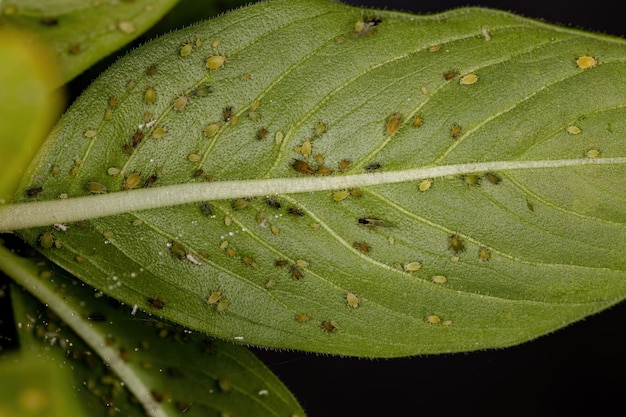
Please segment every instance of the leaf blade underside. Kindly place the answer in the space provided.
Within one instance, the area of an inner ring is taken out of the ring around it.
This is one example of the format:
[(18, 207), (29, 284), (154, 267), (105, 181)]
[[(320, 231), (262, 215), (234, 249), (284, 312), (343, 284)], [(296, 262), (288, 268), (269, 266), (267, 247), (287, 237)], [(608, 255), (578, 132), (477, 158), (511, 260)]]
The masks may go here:
[[(322, 1), (261, 3), (161, 38), (121, 59), (76, 102), (52, 134), (21, 189), (42, 186), (38, 200), (88, 195), (90, 191), (123, 191), (133, 173), (139, 174), (138, 188), (186, 183), (319, 176), (387, 172), (466, 163), (559, 160), (582, 160), (626, 157), (624, 41), (550, 26), (494, 10), (464, 9), (423, 17), (384, 11), (370, 11)], [(506, 346), (529, 340), (620, 301), (625, 294), (626, 166), (619, 164), (487, 172), (351, 189), (276, 195), (262, 198), (215, 201), (130, 213), (69, 226), (65, 232), (39, 228), (21, 233), (33, 245), (48, 230), (55, 238), (45, 255), (90, 284), (123, 301), (151, 311), (147, 298), (162, 297), (167, 304), (155, 314), (223, 338), (258, 345), (362, 356), (397, 356)], [(207, 300), (215, 290), (229, 303), (219, 309)], [(61, 174), (49, 175), (56, 165)]]

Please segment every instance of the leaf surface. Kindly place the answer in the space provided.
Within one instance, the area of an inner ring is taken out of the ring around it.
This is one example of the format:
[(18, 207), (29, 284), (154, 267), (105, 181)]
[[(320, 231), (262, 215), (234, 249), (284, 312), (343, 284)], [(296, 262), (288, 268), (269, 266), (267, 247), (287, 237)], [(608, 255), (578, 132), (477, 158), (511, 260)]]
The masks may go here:
[[(537, 337), (621, 301), (626, 291), (626, 140), (626, 45), (623, 40), (543, 24), (499, 11), (472, 8), (425, 16), (353, 8), (330, 1), (266, 1), (162, 37), (121, 59), (80, 97), (57, 126), (26, 178), (22, 188), (43, 187), (36, 200), (64, 199), (78, 219), (90, 217), (74, 197), (106, 193), (95, 205), (127, 213), (68, 225), (64, 232), (42, 227), (21, 233), (30, 243), (46, 246), (45, 255), (90, 284), (124, 302), (225, 339), (266, 346), (363, 356), (396, 356), (470, 350), (511, 345)], [(158, 297), (166, 303), (157, 310), (148, 301)], [(138, 209), (173, 203), (196, 202), (148, 210)], [(267, 197), (265, 185), (283, 178)], [(212, 196), (229, 195), (229, 200), (208, 201)], [(298, 181), (309, 181), (313, 188), (301, 189)], [(229, 192), (203, 195), (203, 189)], [(57, 165), (60, 175), (49, 173)]]
[(13, 287), (12, 297), (22, 353), (42, 358), (67, 372), (71, 369), (74, 379), (65, 386), (66, 392), (75, 386), (74, 394), (89, 412), (90, 416), (216, 416), (233, 415), (284, 416), (305, 416), (303, 411), (291, 394), (269, 370), (253, 354), (243, 347), (210, 338), (171, 323), (162, 322), (118, 302), (74, 279), (53, 265), (19, 258), (0, 247), (2, 258), (0, 268), (44, 302), (46, 308), (17, 286)]
[(0, 26), (10, 27), (35, 34), (49, 44), (50, 48), (55, 54), (63, 70), (63, 82), (69, 81), (99, 60), (130, 42), (154, 24), (174, 6), (178, 0), (142, 0), (124, 1), (96, 0), (92, 1), (74, 0), (41, 1), (37, 0), (16, 0), (4, 4), (0, 10)]

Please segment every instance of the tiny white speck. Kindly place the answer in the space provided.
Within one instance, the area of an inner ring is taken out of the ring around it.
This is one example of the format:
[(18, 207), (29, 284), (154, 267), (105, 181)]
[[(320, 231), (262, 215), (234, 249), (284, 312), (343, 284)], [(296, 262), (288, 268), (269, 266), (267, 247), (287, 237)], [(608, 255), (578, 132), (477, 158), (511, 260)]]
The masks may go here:
[(132, 315), (134, 316), (136, 314), (138, 307), (138, 305), (136, 304), (134, 304), (132, 309), (131, 314)]
[(242, 336), (235, 336), (234, 339), (240, 341), (244, 340), (244, 337)]
[(265, 396), (269, 395), (269, 391), (267, 389), (263, 389), (258, 392), (259, 397), (260, 396)]

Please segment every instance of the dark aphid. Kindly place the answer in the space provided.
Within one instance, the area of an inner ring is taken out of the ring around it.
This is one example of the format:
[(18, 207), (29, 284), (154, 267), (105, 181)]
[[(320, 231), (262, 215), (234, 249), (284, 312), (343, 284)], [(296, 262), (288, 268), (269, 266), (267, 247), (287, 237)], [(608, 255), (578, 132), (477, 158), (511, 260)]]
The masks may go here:
[(444, 73), (444, 79), (448, 81), (453, 79), (457, 76), (457, 72), (452, 70)]
[(301, 210), (297, 208), (293, 208), (293, 207), (288, 209), (288, 214), (289, 214), (295, 217), (302, 217), (304, 216), (304, 212)]
[(362, 253), (368, 253), (370, 250), (370, 246), (367, 244), (363, 242), (355, 242), (354, 245), (354, 247)]
[(157, 70), (157, 69), (156, 65), (152, 64), (154, 65), (149, 66), (146, 71), (146, 75), (149, 76), (153, 76), (156, 74)]
[(315, 172), (312, 168), (309, 163), (303, 160), (298, 159), (294, 159), (294, 160), (291, 165), (295, 171), (299, 172), (300, 173), (309, 175), (313, 175)]
[(157, 179), (158, 178), (156, 174), (152, 174), (151, 176), (147, 177), (148, 178), (144, 181), (143, 188), (147, 188), (153, 185), (153, 184)]
[(39, 22), (45, 26), (51, 27), (59, 25), (58, 24), (58, 19), (56, 18), (50, 17), (46, 17), (39, 20), (41, 21)]
[(222, 115), (223, 117), (223, 121), (225, 122), (229, 122), (233, 116), (233, 110), (231, 106), (224, 108)]
[(366, 170), (368, 171), (372, 171), (377, 170), (381, 168), (381, 164), (379, 163), (374, 163), (365, 167)]
[(323, 321), (322, 323), (322, 327), (325, 332), (330, 333), (335, 332), (339, 327), (338, 323), (336, 321), (330, 320), (332, 321)]
[(258, 130), (256, 136), (258, 140), (261, 140), (267, 137), (268, 133), (268, 130), (264, 128), (262, 128)]
[(332, 174), (332, 170), (324, 165), (319, 165), (317, 169), (316, 168), (316, 173), (319, 175), (327, 176)]
[(206, 216), (212, 216), (213, 214), (213, 209), (210, 203), (202, 203), (200, 207), (202, 213)]
[(165, 305), (165, 301), (162, 300), (157, 297), (158, 298), (148, 298), (147, 300), (150, 305), (154, 308), (158, 310), (162, 310), (163, 309)]
[(454, 235), (449, 236), (449, 249), (456, 254), (458, 254), (465, 251), (466, 250), (464, 241), (463, 240), (458, 234), (454, 234)]
[(125, 154), (130, 155), (133, 153), (133, 146), (127, 143), (122, 146), (122, 149)]
[(457, 124), (455, 124), (451, 129), (451, 137), (455, 139), (461, 134), (461, 127)]
[(349, 166), (350, 164), (350, 161), (346, 159), (344, 159), (340, 162), (339, 167), (339, 171), (343, 173), (343, 171), (344, 173)]
[(274, 209), (279, 209), (281, 208), (281, 204), (277, 201), (272, 199), (267, 199), (266, 202), (267, 205)]
[(384, 220), (373, 218), (358, 218), (358, 223), (364, 226), (373, 227), (371, 226), (390, 227), (394, 226), (394, 224), (390, 222)]
[(135, 147), (139, 145), (143, 139), (144, 135), (141, 131), (138, 130), (133, 134), (132, 139), (132, 146)]
[(213, 91), (212, 86), (208, 84), (207, 84), (200, 86), (194, 90), (189, 94), (193, 97), (205, 97), (212, 93)]
[(185, 247), (180, 242), (173, 241), (171, 244), (170, 249), (172, 253), (177, 259), (182, 260), (186, 259), (187, 257), (187, 253)]
[(468, 173), (470, 174), (462, 175), (461, 177), (462, 181), (468, 186), (476, 186), (480, 185), (482, 179), (479, 175), (472, 173)]
[(29, 197), (35, 197), (41, 193), (43, 189), (40, 185), (39, 187), (34, 187), (27, 190), (26, 191), (26, 195)]
[(488, 172), (485, 177), (490, 183), (494, 185), (498, 185), (502, 180), (501, 176), (496, 173), (492, 172)]
[(290, 265), (290, 270), (291, 274), (294, 279), (299, 280), (303, 277), (303, 275), (299, 268), (295, 265)]
[(278, 267), (284, 267), (288, 265), (289, 261), (284, 259), (279, 259), (275, 261), (275, 266)]

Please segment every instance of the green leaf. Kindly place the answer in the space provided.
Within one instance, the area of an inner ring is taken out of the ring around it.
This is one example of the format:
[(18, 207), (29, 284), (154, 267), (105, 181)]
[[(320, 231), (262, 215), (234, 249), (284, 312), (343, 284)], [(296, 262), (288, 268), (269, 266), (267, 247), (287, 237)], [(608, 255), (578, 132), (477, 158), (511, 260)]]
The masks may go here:
[[(41, 185), (40, 203), (0, 207), (0, 230), (58, 223), (66, 225), (26, 230), (20, 235), (76, 276), (121, 301), (224, 339), (257, 345), (361, 356), (396, 356), (502, 347), (530, 340), (621, 301), (626, 293), (626, 141), (626, 43), (620, 39), (548, 25), (498, 11), (472, 8), (425, 16), (351, 8), (331, 1), (266, 1), (160, 38), (121, 59), (80, 97), (58, 125), (22, 184), (22, 190)], [(148, 300), (157, 298), (165, 302), (156, 309)], [(55, 165), (61, 174), (49, 175)]]
[(138, 415), (162, 416), (195, 415), (209, 416), (242, 415), (275, 416), (304, 416), (304, 412), (290, 393), (270, 371), (247, 349), (233, 344), (215, 340), (173, 324), (159, 321), (128, 306), (122, 305), (90, 287), (69, 277), (61, 270), (48, 264), (19, 258), (0, 247), (1, 269), (46, 304), (47, 309), (16, 287), (12, 290), (22, 352), (39, 357), (73, 371), (75, 381), (67, 386), (76, 386), (76, 395), (89, 410), (89, 416)]
[(36, 0), (13, 0), (2, 5), (0, 12), (0, 26), (13, 28), (37, 35), (47, 43), (56, 56), (63, 69), (63, 82), (69, 81), (99, 60), (136, 38), (158, 21), (176, 4), (178, 0), (137, 0), (107, 1), (97, 0), (91, 1), (75, 0), (42, 1)]
[[(0, 95), (0, 202), (5, 202), (13, 195), (24, 172), (60, 113), (62, 101), (58, 91), (50, 92), (57, 85), (59, 76), (57, 68), (51, 65), (52, 60), (44, 46), (32, 39), (26, 40), (20, 33), (0, 28), (0, 69), (0, 84), (2, 88)], [(36, 189), (31, 193), (37, 193)]]

